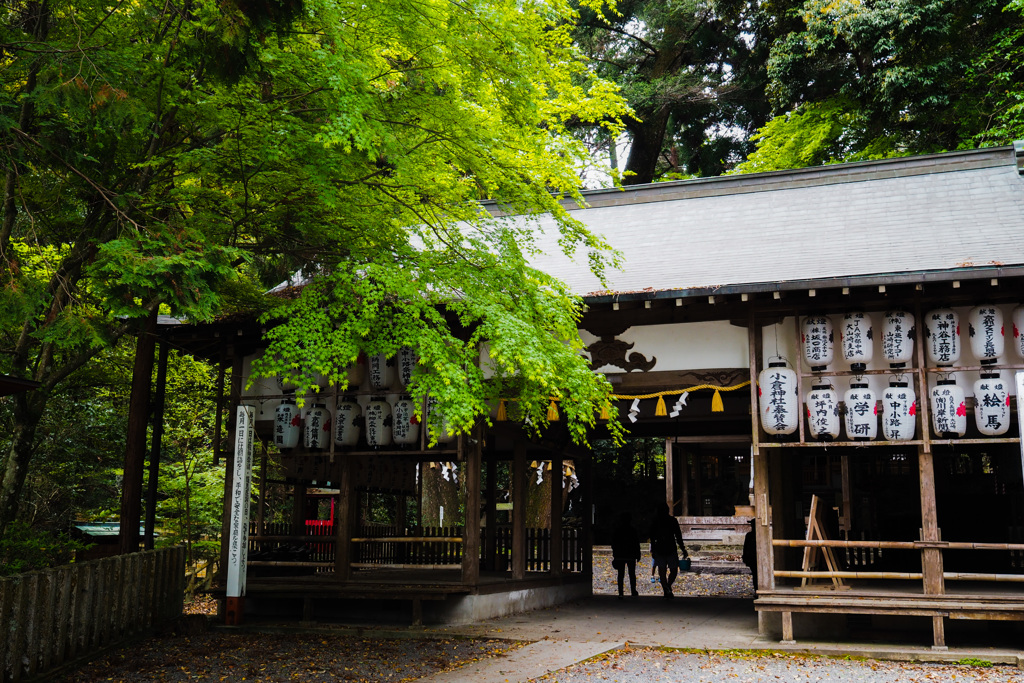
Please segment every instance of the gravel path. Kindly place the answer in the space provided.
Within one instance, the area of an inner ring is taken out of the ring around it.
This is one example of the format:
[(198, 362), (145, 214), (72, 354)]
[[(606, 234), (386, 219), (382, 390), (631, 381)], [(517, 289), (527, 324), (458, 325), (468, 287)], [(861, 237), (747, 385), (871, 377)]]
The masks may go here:
[[(690, 572), (679, 574), (673, 588), (674, 594), (696, 597), (721, 597), (754, 598), (752, 578), (749, 574), (701, 574)], [(610, 554), (595, 553), (593, 557), (593, 569), (594, 573), (593, 590), (595, 594), (617, 595), (617, 571), (611, 565), (612, 558)], [(651, 582), (651, 565), (649, 557), (644, 557), (637, 563), (637, 590), (642, 595), (662, 595), (660, 581)], [(624, 591), (629, 594), (629, 580), (627, 574), (624, 578)]]
[(951, 681), (967, 683), (1003, 683), (1024, 681), (1024, 673), (1015, 667), (920, 664), (866, 660), (847, 660), (784, 654), (743, 655), (739, 653), (685, 653), (651, 649), (635, 649), (627, 647), (583, 663), (576, 664), (537, 679), (549, 683), (593, 683), (600, 681), (615, 683), (719, 683), (832, 681), (838, 683), (934, 683), (938, 681)]

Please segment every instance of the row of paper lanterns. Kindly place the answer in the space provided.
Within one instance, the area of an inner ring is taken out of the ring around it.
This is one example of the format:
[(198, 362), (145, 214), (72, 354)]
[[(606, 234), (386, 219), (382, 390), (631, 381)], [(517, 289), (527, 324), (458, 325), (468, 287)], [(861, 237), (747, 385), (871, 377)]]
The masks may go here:
[[(418, 444), (420, 437), (420, 420), (417, 416), (415, 403), (409, 395), (403, 395), (392, 404), (381, 396), (372, 397), (364, 408), (351, 396), (343, 396), (338, 400), (334, 413), (322, 402), (314, 402), (303, 417), (294, 400), (286, 397), (276, 409), (273, 429), (275, 445), (282, 450), (295, 449), (301, 441), (304, 448), (311, 451), (329, 450), (332, 434), (335, 445), (347, 448), (356, 447), (364, 437), (366, 446), (373, 448), (396, 446), (406, 447)], [(431, 435), (440, 444), (449, 444), (455, 438), (442, 424), (442, 428)], [(436, 401), (432, 398), (428, 402), (428, 414), (435, 409)]]
[[(909, 441), (916, 437), (916, 393), (908, 382), (893, 378), (882, 394), (882, 407), (880, 420), (877, 397), (866, 382), (855, 379), (842, 398), (846, 408), (844, 420), (847, 438), (852, 441), (877, 439), (880, 421), (883, 438), (889, 441)], [(763, 429), (771, 435), (790, 435), (798, 429), (800, 416), (796, 373), (783, 361), (773, 361), (759, 375), (760, 412)], [(976, 426), (980, 433), (987, 436), (998, 436), (1008, 432), (1011, 417), (1009, 384), (997, 373), (983, 373), (973, 386), (976, 405), (974, 413)], [(930, 402), (933, 429), (941, 438), (963, 437), (967, 428), (966, 393), (952, 378), (940, 379), (931, 391)], [(822, 440), (839, 439), (841, 425), (838, 394), (831, 384), (819, 380), (805, 396), (805, 408), (810, 438)]]
[[(395, 357), (382, 353), (373, 354), (368, 356), (361, 354), (353, 365), (345, 369), (349, 389), (359, 388), (369, 376), (369, 387), (375, 391), (384, 391), (395, 388), (407, 388), (411, 381), (414, 369), (418, 361), (418, 356), (415, 350), (409, 347), (401, 347)], [(278, 376), (277, 381), (282, 393), (292, 393), (299, 389), (300, 385)], [(326, 375), (316, 374), (313, 383), (323, 392), (331, 386)]]
[[(960, 316), (954, 309), (944, 308), (930, 311), (925, 315), (925, 348), (929, 362), (937, 366), (952, 366), (960, 359), (961, 347)], [(971, 350), (982, 365), (995, 364), (1005, 350), (1004, 316), (1000, 308), (993, 305), (982, 305), (971, 309), (968, 315), (968, 333)], [(882, 357), (893, 369), (904, 368), (913, 356), (915, 327), (914, 315), (908, 311), (894, 310), (884, 312), (881, 336)], [(850, 312), (843, 315), (840, 346), (843, 359), (850, 363), (852, 370), (863, 370), (874, 357), (873, 328), (870, 314), (863, 312)], [(824, 371), (834, 360), (834, 328), (830, 316), (807, 316), (802, 323), (801, 344), (804, 359), (814, 372)], [(1017, 354), (1024, 359), (1024, 306), (1016, 306), (1011, 313), (1013, 335), (1012, 344)]]

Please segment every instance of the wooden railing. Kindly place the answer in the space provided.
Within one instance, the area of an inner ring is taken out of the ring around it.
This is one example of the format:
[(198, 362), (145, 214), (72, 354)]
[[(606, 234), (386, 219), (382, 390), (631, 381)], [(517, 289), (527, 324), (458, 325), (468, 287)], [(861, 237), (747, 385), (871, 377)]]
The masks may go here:
[(0, 681), (7, 683), (42, 675), (64, 663), (162, 623), (178, 618), (182, 612), (185, 571), (185, 548), (175, 547), (117, 556), (4, 578), (0, 582)]

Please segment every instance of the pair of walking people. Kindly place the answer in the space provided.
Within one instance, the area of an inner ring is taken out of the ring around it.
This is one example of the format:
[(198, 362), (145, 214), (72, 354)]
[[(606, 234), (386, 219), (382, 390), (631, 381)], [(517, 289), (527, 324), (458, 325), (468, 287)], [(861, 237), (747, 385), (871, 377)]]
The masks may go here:
[[(679, 557), (676, 551), (677, 545), (684, 558), (688, 558), (688, 552), (685, 546), (677, 520), (669, 514), (668, 506), (664, 503), (659, 505), (650, 529), (651, 555), (658, 574), (665, 598), (675, 597), (671, 588), (678, 574)], [(640, 558), (641, 554), (638, 534), (632, 526), (630, 513), (624, 511), (620, 516), (619, 523), (613, 532), (612, 544), (613, 566), (618, 572), (618, 593), (621, 600), (624, 594), (624, 575), (628, 572), (632, 597), (640, 596), (636, 586), (636, 563)]]

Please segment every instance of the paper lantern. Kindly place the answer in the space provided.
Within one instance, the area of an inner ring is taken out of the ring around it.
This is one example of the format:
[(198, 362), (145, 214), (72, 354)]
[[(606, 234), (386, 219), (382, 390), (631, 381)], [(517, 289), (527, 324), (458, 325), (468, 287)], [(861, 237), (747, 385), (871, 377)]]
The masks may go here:
[(278, 387), (282, 393), (294, 393), (299, 386), (297, 383), (285, 378), (285, 377), (279, 375), (275, 377), (276, 382)]
[(363, 411), (354, 396), (343, 396), (337, 403), (335, 423), (335, 444), (344, 447), (353, 447), (357, 445), (360, 437), (360, 418)]
[(367, 444), (371, 447), (376, 448), (392, 445), (392, 428), (393, 420), (391, 407), (384, 397), (379, 396), (371, 398), (364, 411)]
[(1004, 323), (1002, 311), (998, 307), (991, 305), (984, 305), (973, 308), (969, 313), (968, 318), (969, 342), (973, 353), (980, 361), (981, 366), (995, 364), (1004, 352)]
[(419, 437), (420, 421), (416, 414), (415, 405), (410, 396), (405, 395), (393, 404), (393, 442), (398, 445), (413, 445), (418, 443)]
[(833, 328), (831, 320), (828, 316), (810, 316), (804, 319), (802, 334), (802, 344), (804, 357), (813, 372), (824, 371), (833, 359)]
[(357, 358), (355, 363), (347, 367), (345, 371), (348, 384), (347, 387), (352, 390), (360, 388), (365, 380), (366, 376), (367, 359), (365, 354), (360, 353)]
[(286, 397), (275, 410), (274, 443), (279, 449), (284, 450), (295, 448), (299, 443), (301, 419), (299, 411), (294, 400)]
[(980, 433), (987, 436), (996, 436), (1004, 434), (1008, 431), (1011, 419), (1010, 388), (1009, 383), (1003, 380), (999, 373), (982, 373), (980, 379), (974, 382), (975, 412), (976, 425)]
[(873, 333), (871, 317), (867, 314), (862, 312), (845, 313), (841, 333), (842, 348), (845, 361), (850, 363), (852, 371), (865, 371), (867, 363), (873, 359)]
[(314, 403), (306, 414), (304, 432), (304, 445), (306, 449), (313, 451), (325, 450), (329, 447), (329, 440), (331, 433), (331, 414), (324, 403)]
[(883, 357), (889, 364), (891, 368), (903, 368), (913, 357), (915, 334), (915, 323), (913, 314), (905, 311), (897, 310), (885, 312), (884, 317), (881, 346)]
[(938, 381), (931, 391), (931, 408), (933, 429), (938, 436), (946, 438), (961, 437), (966, 433), (966, 402), (964, 390), (958, 386), (955, 379), (950, 378)]
[(398, 370), (398, 378), (402, 387), (408, 387), (418, 360), (418, 355), (415, 350), (410, 347), (404, 346), (399, 349), (397, 360)]
[(435, 397), (428, 398), (428, 422), (430, 426), (429, 433), (432, 439), (439, 444), (449, 444), (455, 439), (455, 435), (451, 432), (447, 421), (440, 412), (438, 405), (440, 404)]
[(810, 437), (820, 440), (834, 440), (838, 438), (840, 431), (838, 396), (830, 384), (819, 384), (813, 386), (806, 396), (806, 408)]
[(1024, 306), (1018, 306), (1013, 309), (1011, 316), (1012, 320), (1013, 345), (1018, 355), (1024, 358)]
[(797, 391), (797, 377), (795, 371), (788, 367), (784, 361), (774, 361), (759, 373), (758, 388), (761, 422), (766, 433), (773, 435), (786, 435), (794, 433), (798, 429), (799, 409)]
[(845, 426), (848, 440), (871, 440), (877, 438), (878, 424), (878, 413), (876, 397), (868, 383), (854, 381), (844, 395), (845, 412)]
[(883, 392), (883, 410), (882, 429), (884, 438), (889, 441), (906, 441), (913, 440), (916, 432), (916, 394), (907, 382), (893, 380)]
[(926, 348), (929, 362), (939, 366), (947, 366), (955, 364), (960, 358), (960, 340), (959, 317), (953, 309), (937, 309), (926, 314), (925, 319)]
[(369, 357), (369, 374), (371, 387), (375, 390), (384, 390), (390, 388), (395, 380), (395, 360), (383, 353), (378, 353)]

